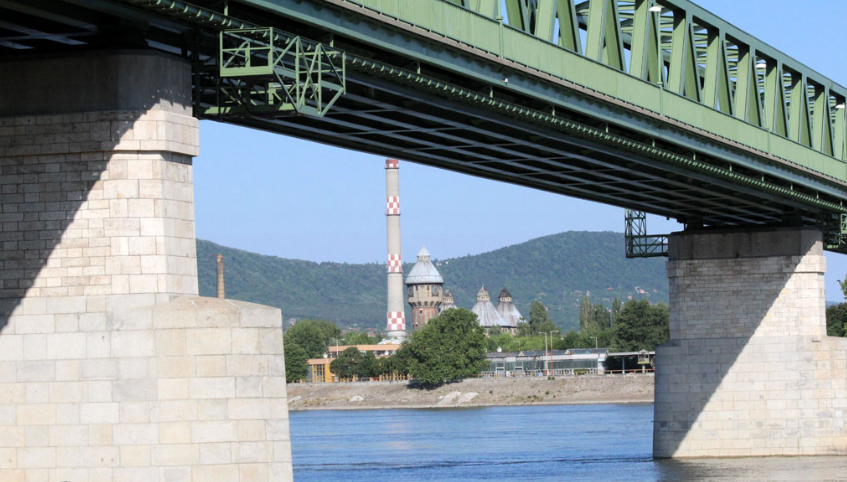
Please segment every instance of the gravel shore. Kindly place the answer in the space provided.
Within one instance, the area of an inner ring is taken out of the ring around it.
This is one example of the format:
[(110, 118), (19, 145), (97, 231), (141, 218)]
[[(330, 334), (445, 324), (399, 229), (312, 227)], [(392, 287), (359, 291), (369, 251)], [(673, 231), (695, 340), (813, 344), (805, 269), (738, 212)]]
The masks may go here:
[(613, 375), (557, 377), (554, 381), (543, 378), (501, 378), (471, 379), (449, 384), (430, 390), (419, 388), (406, 382), (366, 382), (323, 384), (288, 384), (289, 410), (420, 408), (444, 408), (490, 406), (569, 404), (606, 403), (652, 403), (654, 392), (654, 376), (650, 374), (625, 376)]

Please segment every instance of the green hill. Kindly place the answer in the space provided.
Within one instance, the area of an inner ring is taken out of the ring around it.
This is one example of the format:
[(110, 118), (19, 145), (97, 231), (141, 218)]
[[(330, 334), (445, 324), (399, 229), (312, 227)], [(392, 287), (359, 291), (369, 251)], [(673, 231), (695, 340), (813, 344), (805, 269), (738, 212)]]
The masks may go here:
[[(665, 276), (664, 259), (625, 259), (623, 234), (607, 232), (566, 232), (536, 239), (482, 254), (434, 261), (445, 280), (445, 287), (453, 292), (458, 306), (472, 308), (479, 287), (486, 285), (496, 305), (496, 297), (504, 286), (509, 289), (521, 313), (528, 317), (530, 303), (537, 298), (547, 306), (553, 319), (566, 330), (578, 326), (578, 306), (581, 297), (589, 292), (592, 302), (603, 302), (607, 307), (615, 296), (622, 299), (647, 297), (652, 300), (668, 302), (668, 284)], [(386, 266), (380, 264), (319, 263), (267, 256), (217, 245), (208, 241), (197, 240), (200, 295), (215, 296), (215, 255), (225, 255), (227, 297), (281, 308), (285, 318), (323, 318), (333, 320), (342, 327), (385, 329)], [(404, 263), (404, 272), (408, 273), (414, 263)], [(407, 306), (407, 321), (412, 319)]]

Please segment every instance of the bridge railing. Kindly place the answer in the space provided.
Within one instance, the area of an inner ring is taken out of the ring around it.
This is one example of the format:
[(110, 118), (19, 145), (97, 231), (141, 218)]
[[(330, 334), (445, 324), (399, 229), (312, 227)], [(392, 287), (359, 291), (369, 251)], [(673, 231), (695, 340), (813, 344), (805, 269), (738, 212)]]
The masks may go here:
[(713, 135), (742, 144), (842, 181), (847, 180), (847, 129), (846, 88), (686, 0), (588, 0), (578, 4), (571, 0), (546, 1), (524, 0), (505, 0), (506, 12), (500, 12), (498, 0), (345, 0), (474, 48), (698, 128)]

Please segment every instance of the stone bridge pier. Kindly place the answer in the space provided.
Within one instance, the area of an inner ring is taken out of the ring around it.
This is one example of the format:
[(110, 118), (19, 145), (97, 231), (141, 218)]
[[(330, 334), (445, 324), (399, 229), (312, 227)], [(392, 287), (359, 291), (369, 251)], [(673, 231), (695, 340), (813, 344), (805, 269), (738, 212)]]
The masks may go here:
[(847, 340), (826, 337), (824, 285), (825, 261), (820, 230), (808, 228), (776, 228), (751, 231), (718, 231), (684, 232), (671, 235), (667, 268), (670, 285), (670, 341), (657, 349), (654, 427), (654, 457), (719, 457), (847, 454)]
[(280, 310), (253, 304), (198, 296), (192, 173), (192, 157), (198, 155), (198, 121), (191, 116), (191, 70), (186, 61), (158, 53), (130, 50), (14, 59), (0, 62), (0, 384), (0, 482), (253, 482), (292, 481), (292, 475)]

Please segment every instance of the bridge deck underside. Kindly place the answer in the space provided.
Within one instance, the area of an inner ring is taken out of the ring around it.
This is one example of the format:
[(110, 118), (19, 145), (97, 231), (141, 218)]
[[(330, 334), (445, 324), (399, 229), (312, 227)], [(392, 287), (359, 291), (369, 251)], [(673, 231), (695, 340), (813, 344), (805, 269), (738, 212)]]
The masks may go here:
[[(847, 198), (847, 184), (737, 146), (692, 128), (671, 123), (581, 93), (570, 91), (523, 73), (523, 86), (533, 83), (565, 100), (558, 105), (503, 84), (500, 73), (497, 86), (484, 78), (500, 66), (473, 58), (478, 75), (463, 75), (421, 62), (401, 49), (387, 50), (362, 37), (344, 35), (319, 22), (274, 15), (247, 3), (230, 2), (230, 15), (258, 25), (280, 28), (309, 39), (327, 42), (348, 53), (346, 92), (324, 117), (249, 115), (208, 116), (215, 120), (247, 126), (365, 152), (405, 159), (436, 167), (594, 201), (664, 215), (688, 223), (711, 225), (754, 225), (786, 223), (825, 226), (837, 233), (842, 198)], [(0, 0), (0, 58), (33, 53), (56, 53), (67, 49), (146, 46), (195, 59), (197, 115), (216, 104), (214, 83), (219, 33), (224, 27), (153, 7), (145, 0)], [(368, 68), (368, 62), (426, 76), (449, 87), (439, 90), (424, 87), (405, 78), (381, 74), (380, 68)], [(560, 126), (562, 120), (595, 132), (593, 136), (582, 136)], [(221, 2), (194, 0), (197, 5), (220, 12)], [(418, 38), (422, 51), (445, 49)], [(391, 30), (391, 26), (370, 24), (361, 31)], [(623, 149), (620, 142), (640, 145), (639, 149)], [(291, 2), (291, 8), (320, 1)], [(479, 101), (478, 96), (488, 96), (497, 103)], [(617, 145), (597, 132), (619, 139)], [(467, 55), (455, 61), (469, 63)], [(274, 8), (289, 4), (278, 0)]]
[(803, 213), (811, 223), (815, 215), (799, 204), (735, 184), (596, 143), (469, 105), (463, 105), (410, 87), (378, 80), (364, 75), (348, 74), (348, 92), (325, 117), (319, 119), (305, 116), (268, 119), (245, 117), (229, 121), (262, 129), (375, 154), (398, 157), (441, 168), (618, 206), (634, 208), (679, 219), (699, 219), (708, 224), (750, 224), (779, 223), (787, 212)]

